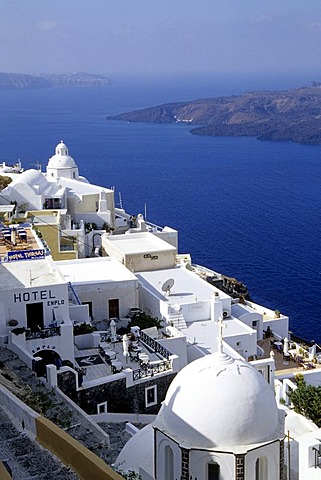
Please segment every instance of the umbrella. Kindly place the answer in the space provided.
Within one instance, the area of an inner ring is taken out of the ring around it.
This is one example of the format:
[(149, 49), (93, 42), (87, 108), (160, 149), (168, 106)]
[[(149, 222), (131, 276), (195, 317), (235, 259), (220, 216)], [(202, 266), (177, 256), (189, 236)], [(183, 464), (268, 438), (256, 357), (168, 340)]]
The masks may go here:
[(111, 331), (112, 342), (115, 342), (116, 340), (116, 322), (112, 319), (110, 323), (110, 327)]
[(285, 338), (284, 339), (283, 351), (284, 355), (287, 355), (288, 353), (289, 345), (289, 341), (287, 337)]
[(129, 346), (129, 340), (127, 334), (123, 335), (123, 356), (126, 357), (126, 361), (127, 363), (127, 358), (129, 355), (128, 344)]

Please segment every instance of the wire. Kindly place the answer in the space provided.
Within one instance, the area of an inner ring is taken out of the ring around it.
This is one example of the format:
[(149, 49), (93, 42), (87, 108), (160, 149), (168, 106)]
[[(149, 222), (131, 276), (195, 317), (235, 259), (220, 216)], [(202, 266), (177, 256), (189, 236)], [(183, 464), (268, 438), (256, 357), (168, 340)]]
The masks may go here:
[[(33, 215), (33, 218), (35, 218), (39, 220), (41, 220), (41, 222), (51, 227), (62, 234), (63, 234), (64, 230), (59, 227), (61, 226), (53, 225), (50, 223), (43, 220), (44, 219), (36, 215)], [(83, 241), (76, 236), (77, 238), (77, 242), (83, 245), (88, 247), (90, 249), (94, 248), (88, 243), (84, 241)], [(8, 201), (8, 205), (12, 205), (12, 202), (9, 202), (9, 200), (7, 198), (0, 194), (0, 198), (3, 198), (7, 203)], [(27, 213), (27, 210), (21, 208), (21, 213)], [(74, 236), (70, 235), (65, 236), (67, 237), (74, 238)], [(60, 210), (58, 209), (51, 209), (54, 210)]]

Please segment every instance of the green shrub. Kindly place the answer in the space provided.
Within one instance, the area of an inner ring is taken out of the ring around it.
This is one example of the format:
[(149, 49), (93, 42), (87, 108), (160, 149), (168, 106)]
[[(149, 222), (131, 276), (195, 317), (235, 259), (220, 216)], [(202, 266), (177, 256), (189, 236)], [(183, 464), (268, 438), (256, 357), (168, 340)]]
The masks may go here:
[(129, 331), (131, 326), (138, 326), (141, 330), (152, 327), (156, 326), (158, 330), (159, 329), (160, 329), (162, 325), (160, 320), (157, 318), (152, 317), (142, 312), (134, 315), (132, 319), (128, 326)]
[(91, 333), (96, 330), (96, 328), (90, 324), (83, 322), (83, 323), (75, 325), (73, 329), (74, 336)]

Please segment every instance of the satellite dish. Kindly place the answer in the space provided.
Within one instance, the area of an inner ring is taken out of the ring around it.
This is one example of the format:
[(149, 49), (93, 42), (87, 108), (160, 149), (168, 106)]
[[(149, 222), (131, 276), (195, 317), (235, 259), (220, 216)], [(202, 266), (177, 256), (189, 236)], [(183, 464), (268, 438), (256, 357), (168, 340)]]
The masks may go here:
[(169, 295), (170, 295), (171, 288), (172, 288), (175, 282), (174, 279), (171, 278), (169, 279), (163, 283), (162, 287), (161, 287), (164, 292)]

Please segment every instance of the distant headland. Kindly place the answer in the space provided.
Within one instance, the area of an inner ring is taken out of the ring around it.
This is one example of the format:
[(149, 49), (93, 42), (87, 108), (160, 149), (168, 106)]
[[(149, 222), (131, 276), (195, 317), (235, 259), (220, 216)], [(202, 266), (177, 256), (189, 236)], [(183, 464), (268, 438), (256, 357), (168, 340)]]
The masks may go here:
[(27, 89), (31, 89), (48, 88), (60, 86), (105, 86), (110, 84), (111, 82), (109, 78), (104, 76), (81, 72), (66, 74), (43, 74), (35, 75), (16, 73), (6, 73), (0, 72), (0, 90)]
[(310, 87), (302, 87), (295, 89), (283, 91), (266, 91), (245, 93), (241, 95), (202, 99), (191, 101), (165, 104), (153, 107), (109, 117), (107, 119), (125, 120), (129, 122), (176, 123), (187, 123), (196, 126), (189, 131), (196, 135), (219, 136), (253, 136), (263, 140), (270, 140), (291, 141), (306, 144), (321, 144), (321, 83), (314, 81)]

